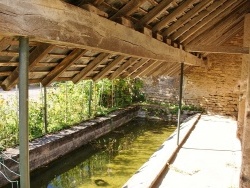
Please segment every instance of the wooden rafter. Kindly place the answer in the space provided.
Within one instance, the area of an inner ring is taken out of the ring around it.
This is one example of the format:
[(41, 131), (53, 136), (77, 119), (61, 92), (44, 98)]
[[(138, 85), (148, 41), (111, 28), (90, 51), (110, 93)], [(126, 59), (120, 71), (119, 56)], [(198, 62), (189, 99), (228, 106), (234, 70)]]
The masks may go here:
[(11, 37), (4, 37), (0, 42), (0, 51), (6, 50), (7, 47), (8, 49), (8, 47), (12, 41), (14, 39)]
[(154, 33), (156, 31), (160, 31), (162, 29), (171, 22), (177, 17), (181, 14), (192, 4), (197, 0), (188, 0), (190, 1), (185, 1), (172, 12), (163, 19), (153, 27), (153, 28)]
[(94, 0), (93, 4), (96, 6), (97, 6), (101, 5), (104, 1), (105, 0)]
[(185, 49), (186, 51), (191, 52), (202, 52), (213, 53), (217, 53), (234, 54), (249, 54), (249, 48), (245, 47), (231, 46), (214, 46), (216, 45), (204, 46), (195, 45), (191, 46), (186, 46)]
[(171, 63), (165, 63), (164, 66), (161, 66), (163, 67), (155, 71), (152, 75), (153, 76), (164, 75), (162, 74), (166, 71), (165, 70), (169, 69), (169, 67), (173, 64)]
[[(249, 11), (243, 6), (238, 9), (236, 9), (233, 13), (228, 16), (225, 16), (224, 19), (219, 20), (215, 20), (218, 22), (213, 21), (212, 26), (211, 24), (209, 24), (200, 29), (200, 35), (195, 34), (195, 36), (190, 37), (186, 42), (185, 40), (185, 44), (193, 44), (198, 42), (199, 41), (204, 43), (206, 40), (207, 42), (206, 44), (208, 45), (215, 41), (216, 40), (230, 29), (231, 27), (232, 26), (242, 21), (244, 14), (241, 13)], [(210, 37), (208, 41), (206, 37)], [(232, 8), (236, 8), (234, 7), (230, 7), (230, 9)], [(193, 40), (193, 42), (191, 43), (189, 42)], [(215, 23), (217, 25), (213, 26)]]
[(128, 16), (134, 12), (145, 2), (147, 1), (145, 0), (138, 0), (134, 1), (130, 1), (126, 4), (117, 12), (109, 19), (114, 20), (116, 18), (124, 16)]
[[(28, 70), (31, 71), (32, 71), (35, 66), (52, 50), (54, 46), (49, 44), (42, 44), (38, 46), (30, 53), (29, 60), (29, 65)], [(19, 68), (16, 68), (12, 73), (12, 74), (7, 77), (2, 83), (2, 88), (5, 90), (10, 90), (13, 86), (17, 84), (18, 80)]]
[(229, 13), (234, 9), (237, 4), (234, 2), (238, 0), (233, 0), (235, 1), (228, 1), (223, 4), (224, 5), (214, 11), (210, 15), (205, 18), (200, 22), (186, 32), (180, 36), (180, 34), (176, 32), (172, 37), (174, 38), (178, 38), (179, 41), (183, 43), (185, 40), (185, 43), (187, 43), (193, 39), (197, 36), (197, 34), (204, 32), (205, 28), (208, 28), (212, 26)]
[(138, 76), (142, 75), (145, 71), (150, 70), (157, 62), (157, 60), (148, 60), (150, 61), (146, 62), (146, 64), (139, 69), (130, 76), (130, 77), (134, 79), (135, 78)]
[(178, 71), (180, 67), (179, 64), (172, 64), (172, 65), (165, 73), (165, 75), (169, 75), (168, 76), (172, 75), (172, 73), (176, 71), (177, 69)]
[[(211, 20), (217, 15), (221, 13), (222, 10), (218, 8), (226, 2), (226, 0), (221, 0), (223, 1), (216, 1), (212, 4), (202, 11), (195, 17), (185, 25), (185, 26), (181, 28), (176, 32), (172, 35), (169, 37), (173, 40), (175, 40), (179, 37), (183, 35), (187, 32), (191, 33), (191, 34), (195, 32), (200, 28)], [(192, 29), (192, 33), (188, 30)], [(230, 1), (229, 3), (226, 3), (231, 5)], [(218, 9), (217, 10), (217, 11), (214, 10)], [(213, 12), (214, 11), (216, 12)]]
[(159, 63), (155, 65), (155, 66), (148, 70), (144, 72), (141, 76), (152, 76), (153, 75), (155, 71), (160, 70), (158, 69), (162, 68), (162, 66), (167, 62), (157, 62)]
[(0, 76), (8, 76), (13, 72), (9, 71), (2, 71), (4, 72), (0, 72)]
[(20, 64), (17, 62), (0, 62), (0, 67), (5, 66), (16, 67)]
[(135, 62), (139, 59), (135, 58), (131, 58), (128, 60), (116, 70), (109, 76), (109, 79), (114, 79), (118, 77), (127, 69), (134, 64), (135, 64)]
[(52, 82), (56, 80), (56, 78), (63, 74), (67, 69), (79, 59), (83, 56), (86, 51), (87, 50), (78, 49), (76, 48), (53, 69), (42, 81), (43, 86), (47, 86), (51, 84)]
[(78, 83), (80, 80), (85, 79), (88, 75), (92, 73), (92, 71), (102, 63), (108, 58), (110, 54), (106, 53), (100, 53), (97, 57), (86, 66), (80, 73), (75, 76), (72, 80), (74, 83)]
[(238, 23), (231, 28), (230, 29), (229, 31), (223, 34), (224, 35), (220, 37), (220, 41), (218, 41), (218, 45), (222, 45), (224, 43), (228, 42), (230, 39), (243, 30), (244, 26), (244, 22), (242, 21)]
[(97, 81), (105, 77), (114, 67), (122, 62), (125, 58), (125, 56), (119, 56), (114, 60), (102, 70), (92, 79), (95, 81)]
[(170, 36), (172, 34), (181, 27), (185, 24), (190, 21), (190, 19), (197, 15), (201, 10), (210, 4), (211, 4), (211, 0), (204, 0), (202, 1), (192, 9), (185, 14), (185, 15), (180, 18), (173, 24), (169, 27), (161, 34), (164, 36)]
[(170, 5), (173, 0), (162, 0), (161, 2), (148, 13), (142, 18), (141, 18), (137, 24), (140, 25), (145, 25), (149, 23), (159, 15), (165, 10), (166, 10), (169, 5)]
[(134, 73), (135, 72), (146, 63), (150, 60), (148, 59), (141, 59), (140, 61), (136, 63), (133, 67), (130, 68), (120, 77), (124, 78), (128, 77)]

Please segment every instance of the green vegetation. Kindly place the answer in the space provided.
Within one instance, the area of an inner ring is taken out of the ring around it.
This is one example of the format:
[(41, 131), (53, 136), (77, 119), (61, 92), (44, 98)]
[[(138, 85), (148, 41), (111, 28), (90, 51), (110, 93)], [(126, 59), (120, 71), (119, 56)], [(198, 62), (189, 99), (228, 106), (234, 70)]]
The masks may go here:
[[(133, 80), (129, 79), (118, 79), (111, 81), (107, 79), (104, 79), (98, 82), (95, 82), (88, 80), (83, 81), (78, 84), (73, 84), (72, 82), (54, 83), (51, 87), (47, 88), (47, 98), (48, 130), (49, 133), (58, 131), (71, 126), (79, 122), (95, 116), (99, 116), (104, 115), (113, 110), (130, 105), (135, 102), (139, 102), (144, 100), (144, 97), (140, 90), (142, 86), (142, 81), (138, 79)], [(0, 151), (4, 149), (18, 144), (18, 101), (16, 96), (6, 99), (0, 97)], [(41, 92), (37, 99), (29, 100), (29, 125), (30, 131), (29, 138), (32, 139), (40, 137), (46, 134), (44, 126), (44, 98)], [(91, 102), (90, 99), (90, 87), (92, 84), (92, 91)], [(89, 105), (90, 101), (92, 105)]]
[[(116, 79), (112, 81), (104, 79), (97, 82), (94, 82), (90, 80), (84, 80), (77, 84), (73, 84), (72, 82), (55, 83), (50, 87), (47, 88), (47, 132), (45, 131), (44, 110), (44, 98), (42, 90), (37, 98), (29, 101), (29, 125), (30, 131), (29, 136), (30, 140), (40, 137), (46, 134), (58, 131), (73, 125), (84, 120), (97, 116), (105, 115), (111, 111), (130, 105), (134, 103), (143, 102), (143, 104), (160, 105), (162, 108), (153, 109), (155, 114), (161, 114), (166, 112), (172, 114), (177, 114), (179, 105), (160, 102), (145, 101), (144, 95), (142, 91), (143, 83), (141, 79)], [(18, 144), (18, 100), (17, 95), (10, 97), (6, 100), (0, 96), (0, 151)], [(203, 111), (202, 108), (188, 105), (184, 105), (181, 110), (196, 111)]]

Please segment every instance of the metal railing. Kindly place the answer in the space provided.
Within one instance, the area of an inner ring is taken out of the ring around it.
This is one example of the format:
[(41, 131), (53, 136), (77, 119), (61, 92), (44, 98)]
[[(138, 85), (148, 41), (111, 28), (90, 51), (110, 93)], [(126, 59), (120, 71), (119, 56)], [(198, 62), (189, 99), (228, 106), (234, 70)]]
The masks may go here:
[(19, 177), (20, 177), (20, 174), (19, 174), (15, 172), (5, 165), (5, 162), (4, 162), (6, 158), (13, 161), (14, 162), (18, 164), (19, 164), (19, 162), (13, 159), (4, 153), (2, 152), (0, 152), (0, 174), (10, 183), (12, 188), (14, 188), (14, 185), (17, 188), (19, 188), (19, 181), (17, 180), (10, 180), (12, 179), (8, 176), (11, 174), (13, 174)]

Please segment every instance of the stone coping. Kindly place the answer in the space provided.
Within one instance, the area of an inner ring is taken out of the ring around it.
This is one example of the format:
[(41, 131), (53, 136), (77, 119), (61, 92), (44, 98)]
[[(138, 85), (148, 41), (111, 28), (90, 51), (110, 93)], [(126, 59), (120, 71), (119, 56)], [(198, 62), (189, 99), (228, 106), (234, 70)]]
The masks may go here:
[(171, 162), (177, 153), (178, 151), (185, 142), (192, 130), (193, 130), (201, 115), (202, 114), (196, 114), (186, 119), (180, 126), (179, 145), (177, 145), (177, 128), (171, 135), (160, 147), (149, 159), (146, 163), (143, 164), (140, 168), (123, 186), (123, 188), (143, 188), (148, 187), (148, 188), (152, 187), (155, 182), (161, 173)]

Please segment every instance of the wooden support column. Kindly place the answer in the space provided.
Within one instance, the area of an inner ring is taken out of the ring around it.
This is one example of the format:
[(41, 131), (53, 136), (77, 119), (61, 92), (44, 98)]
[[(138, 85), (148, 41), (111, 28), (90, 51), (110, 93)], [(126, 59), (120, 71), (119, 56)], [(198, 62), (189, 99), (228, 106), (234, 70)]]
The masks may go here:
[[(242, 64), (242, 78), (244, 79), (242, 84), (243, 88), (241, 88), (242, 96), (242, 101), (240, 101), (239, 106), (239, 115), (238, 124), (241, 125), (243, 124), (242, 145), (242, 164), (240, 182), (240, 188), (249, 188), (250, 186), (250, 157), (249, 159), (250, 153), (250, 54), (246, 55), (243, 55)], [(245, 15), (244, 28), (244, 34), (243, 43), (244, 47), (250, 47), (250, 14)], [(243, 85), (246, 85), (246, 90), (244, 90), (245, 86)], [(244, 102), (245, 100), (245, 104), (244, 106)], [(243, 119), (242, 117), (244, 117), (244, 121)]]

